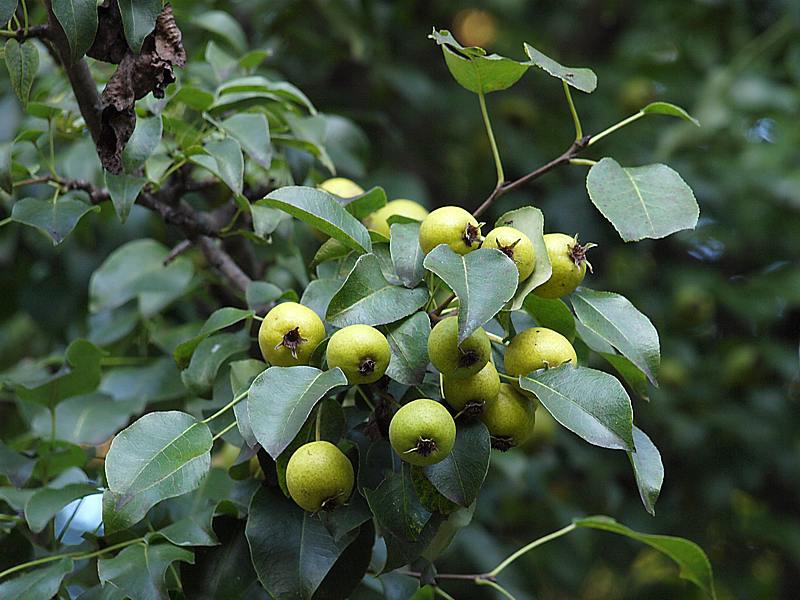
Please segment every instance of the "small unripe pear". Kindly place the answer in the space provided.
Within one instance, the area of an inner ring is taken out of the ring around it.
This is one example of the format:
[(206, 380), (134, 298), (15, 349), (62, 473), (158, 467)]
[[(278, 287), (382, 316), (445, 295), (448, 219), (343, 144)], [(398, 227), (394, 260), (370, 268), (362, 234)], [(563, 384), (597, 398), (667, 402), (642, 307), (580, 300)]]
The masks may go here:
[(286, 484), (292, 499), (303, 509), (310, 512), (316, 512), (322, 509), (331, 510), (346, 502), (352, 492), (355, 480), (353, 467), (349, 459), (334, 445), (326, 441), (315, 441), (303, 445), (293, 453), (288, 462), (286, 472)]
[(455, 442), (456, 428), (453, 418), (443, 405), (431, 399), (418, 399), (410, 402), (399, 409), (390, 422), (389, 431), (390, 443), (401, 459), (413, 465), (426, 466), (440, 462), (449, 455)]
[(324, 324), (314, 311), (307, 307), (293, 302), (287, 302), (278, 305), (268, 312), (261, 324), (258, 337), (260, 349), (266, 361), (275, 366), (286, 366), (307, 365), (315, 348), (326, 336)]
[(428, 339), (428, 352), (430, 361), (444, 375), (456, 378), (463, 378), (477, 373), (486, 365), (491, 356), (491, 343), (485, 331), (481, 327), (458, 345), (458, 319), (454, 317), (447, 317), (433, 327)]

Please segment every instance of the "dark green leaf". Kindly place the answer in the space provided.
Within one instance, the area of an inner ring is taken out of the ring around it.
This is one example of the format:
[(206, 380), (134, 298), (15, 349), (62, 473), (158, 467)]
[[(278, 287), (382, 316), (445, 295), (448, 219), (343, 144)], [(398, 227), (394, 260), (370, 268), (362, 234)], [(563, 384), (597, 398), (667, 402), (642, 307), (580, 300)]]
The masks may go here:
[(631, 168), (622, 167), (613, 159), (607, 157), (592, 166), (585, 182), (592, 202), (616, 229), (625, 242), (636, 241), (646, 238), (658, 239), (684, 229), (693, 229), (697, 224), (699, 209), (692, 190), (675, 171), (663, 164), (656, 164)]
[(95, 485), (81, 483), (74, 483), (59, 487), (48, 487), (41, 489), (32, 495), (25, 505), (25, 518), (32, 532), (37, 533), (41, 532), (60, 510), (73, 501), (100, 492)]
[(655, 516), (655, 504), (660, 493), (664, 477), (664, 468), (659, 451), (647, 435), (635, 425), (632, 430), (635, 447), (635, 452), (628, 454), (633, 468), (636, 481), (642, 501), (646, 509), (651, 515)]
[(105, 182), (118, 217), (123, 224), (128, 217), (132, 207), (136, 200), (141, 190), (147, 181), (146, 178), (127, 174), (116, 175), (110, 172), (104, 172)]
[(529, 65), (495, 54), (487, 55), (484, 49), (476, 47), (465, 47), (460, 45), (448, 30), (434, 30), (429, 38), (434, 40), (442, 49), (446, 63), (451, 73), (458, 83), (468, 90), (477, 93), (487, 93), (510, 88), (528, 71)]
[(337, 542), (317, 517), (302, 510), (277, 490), (261, 487), (252, 499), (247, 524), (246, 533), (254, 566), (262, 585), (275, 600), (294, 599), (310, 599), (341, 554), (353, 540), (353, 536), (346, 536)]
[(466, 255), (458, 254), (442, 243), (425, 256), (424, 267), (437, 275), (451, 288), (458, 297), (459, 303), (459, 344), (497, 314), (512, 297), (516, 291), (518, 280), (518, 271), (514, 262), (498, 249), (481, 248)]
[(387, 199), (385, 190), (381, 187), (373, 187), (360, 195), (349, 199), (341, 199), (340, 201), (345, 207), (348, 212), (358, 219), (363, 219), (380, 208), (386, 205)]
[(224, 11), (212, 10), (200, 14), (192, 19), (192, 23), (224, 39), (237, 54), (243, 54), (246, 50), (246, 36), (240, 25), (231, 15)]
[(53, 12), (65, 34), (70, 50), (70, 57), (72, 62), (79, 60), (93, 44), (98, 26), (98, 9), (96, 0), (52, 0), (51, 5)]
[[(254, 379), (267, 368), (266, 363), (251, 358), (239, 361), (235, 361), (230, 364), (230, 375), (232, 395), (236, 398), (249, 389)], [(257, 442), (250, 423), (247, 401), (243, 400), (234, 405), (234, 412), (240, 434), (249, 447), (254, 447)]]
[(389, 366), (386, 373), (392, 379), (406, 385), (417, 385), (422, 382), (429, 361), (427, 347), (427, 341), (431, 328), (430, 317), (424, 312), (417, 312), (412, 316), (385, 327), (385, 333), (391, 349), (391, 356)]
[(324, 511), (320, 513), (320, 517), (326, 528), (333, 537), (335, 541), (339, 541), (343, 537), (373, 517), (371, 513), (365, 499), (359, 494), (355, 492), (347, 504), (339, 507), (333, 511)]
[[(99, 390), (112, 396), (116, 405), (123, 407), (132, 413), (142, 412), (147, 404), (171, 400), (185, 395), (186, 390), (181, 381), (180, 374), (173, 360), (168, 357), (162, 357), (144, 366), (114, 368), (105, 372)], [(117, 408), (121, 413), (123, 408)]]
[(134, 131), (123, 151), (122, 157), (125, 173), (134, 174), (143, 166), (145, 162), (154, 152), (161, 140), (163, 132), (163, 124), (161, 116), (146, 117), (138, 118)]
[(665, 102), (652, 102), (639, 111), (644, 114), (659, 114), (677, 117), (685, 120), (699, 127), (700, 125), (699, 121), (690, 115), (686, 110), (679, 106)]
[(162, 9), (162, 0), (118, 0), (125, 36), (130, 47), (135, 54), (140, 54), (144, 39), (155, 29), (156, 20)]
[(544, 226), (544, 217), (541, 211), (533, 207), (528, 206), (505, 213), (497, 221), (495, 227), (508, 226), (514, 227), (526, 235), (531, 241), (535, 249), (535, 267), (533, 273), (518, 286), (509, 310), (517, 310), (521, 308), (526, 298), (533, 290), (551, 277), (552, 269), (543, 236)]
[(333, 260), (337, 260), (347, 256), (354, 251), (335, 238), (329, 238), (323, 243), (315, 254), (309, 267), (313, 268), (320, 264)]
[[(110, 395), (98, 392), (69, 398), (56, 405), (56, 438), (77, 445), (100, 445), (127, 424), (131, 415), (139, 411), (131, 410), (132, 407), (115, 401)], [(49, 411), (41, 411), (33, 420), (31, 428), (45, 439), (51, 435), (52, 427)]]
[[(251, 425), (256, 439), (275, 460), (292, 441), (303, 425), (317, 402), (333, 389), (348, 384), (344, 373), (338, 368), (324, 372), (312, 367), (298, 366), (294, 367), (271, 367), (256, 377), (250, 388), (247, 403)], [(274, 390), (282, 390), (277, 396)]]
[(528, 64), (534, 65), (542, 69), (552, 76), (560, 79), (569, 85), (584, 92), (589, 93), (593, 92), (596, 88), (597, 84), (597, 78), (595, 74), (591, 69), (585, 68), (565, 67), (525, 42), (524, 47), (525, 51), (529, 58)]
[(698, 545), (688, 540), (677, 537), (661, 535), (645, 534), (632, 530), (609, 517), (603, 516), (594, 516), (574, 521), (576, 526), (607, 531), (619, 534), (641, 542), (665, 554), (678, 564), (680, 568), (680, 577), (689, 581), (696, 585), (712, 598), (716, 598), (712, 569), (711, 565), (706, 555)]
[(105, 585), (110, 584), (124, 592), (126, 596), (132, 600), (168, 600), (169, 596), (165, 581), (166, 572), (172, 563), (179, 561), (192, 564), (194, 560), (193, 552), (165, 543), (160, 544), (137, 544), (127, 547), (112, 558), (102, 558), (98, 560), (97, 568), (100, 581)]
[(104, 503), (104, 521), (107, 533), (129, 527), (143, 518), (149, 508), (162, 500), (184, 494), (198, 487), (208, 471), (210, 464), (211, 434), (207, 426), (188, 414), (176, 411), (148, 413), (122, 431), (114, 438), (106, 458), (105, 469), (109, 490), (108, 501)]
[[(648, 380), (646, 374), (642, 371), (628, 359), (616, 353), (610, 353), (600, 352), (599, 354), (612, 366), (628, 385), (633, 392), (642, 399), (649, 401), (649, 395)], [(586, 331), (584, 327), (583, 335)], [(582, 339), (586, 340), (582, 334)]]
[(391, 284), (385, 278), (379, 259), (373, 253), (360, 256), (345, 282), (332, 298), (327, 308), (327, 320), (336, 327), (342, 327), (354, 324), (380, 325), (396, 321), (411, 314), (424, 305), (428, 298), (427, 290), (420, 288), (411, 290)]
[(0, 441), (0, 475), (6, 476), (13, 485), (17, 487), (21, 487), (27, 482), (31, 475), (36, 461), (14, 451)]
[(255, 311), (263, 308), (281, 297), (282, 293), (281, 289), (272, 283), (261, 281), (252, 281), (248, 286), (245, 294), (248, 307)]
[(64, 365), (56, 372), (45, 380), (29, 387), (25, 386), (17, 386), (17, 393), (23, 400), (36, 403), (51, 408), (55, 407), (59, 402), (67, 398), (93, 392), (100, 383), (101, 373), (100, 362), (104, 352), (86, 340), (79, 339), (72, 342), (66, 350), (64, 358)]
[(212, 523), (215, 510), (213, 505), (204, 509), (194, 512), (147, 536), (149, 541), (157, 536), (161, 536), (177, 546), (213, 546), (219, 544), (213, 530)]
[(12, 17), (16, 10), (18, 4), (18, 0), (0, 0), (0, 24), (5, 25)]
[(315, 188), (298, 186), (287, 186), (271, 192), (262, 202), (267, 205), (277, 208), (305, 222), (326, 234), (338, 240), (350, 248), (361, 253), (370, 252), (372, 248), (369, 234), (366, 228), (342, 206), (331, 194)]
[(208, 170), (226, 185), (237, 195), (242, 195), (243, 186), (244, 164), (241, 145), (236, 139), (228, 138), (221, 140), (207, 142), (204, 147), (205, 153), (192, 155), (190, 160), (196, 164)]
[(324, 320), (331, 300), (333, 297), (342, 286), (342, 281), (338, 279), (317, 279), (309, 283), (303, 293), (300, 303), (312, 309), (320, 318)]
[(263, 114), (253, 113), (241, 113), (232, 116), (222, 121), (221, 125), (224, 131), (234, 138), (240, 143), (243, 150), (258, 164), (266, 169), (269, 168), (272, 158), (272, 147), (270, 137), (268, 121)]
[(198, 111), (205, 111), (213, 105), (214, 97), (212, 93), (197, 87), (186, 85), (182, 85), (171, 99), (182, 103)]
[(459, 423), (455, 444), (450, 454), (440, 462), (425, 468), (425, 476), (438, 491), (449, 500), (463, 507), (468, 507), (475, 501), (488, 472), (491, 450), (489, 431), (481, 421), (475, 420), (467, 423)]
[(606, 373), (587, 368), (567, 365), (558, 368), (534, 372), (526, 377), (519, 377), (520, 386), (525, 390), (534, 393), (542, 404), (561, 424), (592, 444), (611, 449), (633, 450), (632, 424), (633, 416), (630, 398), (617, 379)]
[(188, 366), (190, 358), (199, 344), (211, 334), (236, 324), (246, 319), (252, 318), (253, 314), (253, 310), (246, 310), (230, 307), (224, 307), (215, 311), (206, 321), (197, 335), (190, 339), (178, 345), (173, 354), (176, 363), (182, 368)]
[(59, 197), (55, 201), (30, 198), (24, 198), (13, 205), (11, 217), (14, 221), (37, 228), (51, 238), (54, 246), (60, 244), (75, 227), (83, 216), (90, 212), (99, 212), (100, 206), (93, 206), (87, 202), (88, 197), (84, 191), (71, 191)]
[(616, 349), (647, 375), (652, 384), (657, 385), (656, 376), (660, 361), (660, 350), (658, 333), (648, 318), (634, 307), (628, 299), (618, 294), (591, 290), (587, 288), (580, 288), (570, 296), (577, 317), (583, 325)]
[(425, 273), (423, 264), (424, 254), (419, 243), (420, 223), (396, 223), (391, 225), (390, 247), (391, 257), (395, 272), (405, 287), (412, 288), (418, 285), (423, 279)]
[(0, 598), (35, 600), (43, 600), (52, 598), (56, 596), (65, 577), (71, 573), (73, 568), (73, 559), (64, 557), (45, 567), (26, 572), (12, 579), (0, 582)]
[(163, 262), (170, 250), (157, 241), (149, 239), (139, 239), (123, 245), (113, 252), (93, 274), (89, 285), (90, 308), (93, 313), (120, 306), (132, 299), (138, 299), (140, 310), (146, 317), (156, 313), (186, 291), (191, 282), (194, 270), (192, 263), (188, 258), (181, 256), (164, 266)]
[(574, 339), (576, 331), (575, 319), (572, 313), (564, 302), (559, 299), (545, 299), (531, 293), (524, 299), (523, 308), (536, 322), (540, 326), (555, 330), (563, 335), (570, 340)]
[(354, 591), (365, 576), (371, 560), (373, 547), (375, 543), (375, 529), (373, 523), (369, 521), (353, 532), (358, 534), (341, 554), (327, 574), (314, 595), (312, 600), (341, 600), (345, 598), (355, 598)]
[(236, 333), (221, 333), (204, 339), (193, 352), (188, 368), (181, 373), (181, 379), (188, 389), (200, 395), (204, 395), (210, 392), (220, 368), (231, 359), (245, 353), (249, 349), (250, 343), (249, 331), (244, 330)]
[(30, 94), (39, 64), (39, 56), (37, 48), (32, 40), (27, 40), (20, 44), (16, 39), (12, 38), (5, 43), (5, 61), (9, 74), (11, 86), (22, 105), (23, 109), (27, 109)]

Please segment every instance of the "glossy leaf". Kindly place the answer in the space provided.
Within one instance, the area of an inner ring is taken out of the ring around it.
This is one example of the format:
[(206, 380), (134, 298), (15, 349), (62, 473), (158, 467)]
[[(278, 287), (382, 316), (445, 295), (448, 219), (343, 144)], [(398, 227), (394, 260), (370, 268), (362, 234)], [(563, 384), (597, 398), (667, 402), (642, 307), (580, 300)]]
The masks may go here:
[(412, 288), (418, 285), (423, 279), (425, 273), (423, 262), (425, 256), (419, 243), (420, 223), (395, 223), (391, 225), (390, 250), (395, 273), (405, 287)]
[(105, 469), (109, 492), (108, 502), (104, 504), (104, 520), (107, 532), (129, 527), (143, 518), (149, 508), (162, 500), (186, 493), (198, 487), (210, 467), (211, 433), (207, 426), (188, 414), (176, 411), (148, 413), (119, 433), (113, 440), (105, 462)]
[(80, 483), (74, 483), (59, 487), (46, 487), (34, 493), (25, 505), (25, 518), (32, 532), (37, 533), (41, 532), (60, 510), (73, 501), (100, 492), (95, 485)]
[(156, 20), (162, 9), (162, 0), (118, 0), (119, 7), (126, 39), (130, 47), (136, 55), (140, 53), (144, 40), (155, 28)]
[(119, 175), (106, 171), (104, 174), (106, 186), (108, 189), (113, 204), (118, 217), (123, 224), (126, 221), (135, 202), (139, 194), (147, 181), (146, 178), (124, 173)]
[[(649, 391), (647, 375), (642, 371), (628, 359), (620, 354), (600, 352), (600, 356), (610, 364), (628, 385), (629, 387), (636, 395), (644, 400), (649, 401)], [(585, 327), (581, 338), (585, 340)]]
[(424, 263), (425, 268), (440, 277), (458, 296), (459, 304), (459, 344), (495, 316), (513, 296), (516, 290), (518, 281), (518, 270), (513, 261), (497, 249), (481, 248), (463, 256), (453, 251), (446, 245), (442, 244), (433, 249), (425, 258)]
[(224, 39), (230, 46), (234, 50), (239, 54), (244, 54), (247, 49), (245, 45), (247, 38), (241, 26), (231, 15), (226, 12), (218, 10), (212, 10), (201, 13), (192, 19), (192, 23), (204, 29), (208, 32)]
[(247, 521), (246, 534), (250, 547), (253, 564), (259, 579), (270, 595), (277, 600), (292, 599), (310, 599), (342, 553), (353, 540), (353, 536), (346, 536), (337, 542), (325, 528), (320, 519), (304, 511), (276, 490), (261, 487), (252, 500)]
[(287, 186), (274, 191), (269, 194), (261, 201), (268, 206), (277, 208), (307, 223), (313, 227), (338, 240), (348, 247), (361, 253), (370, 252), (372, 248), (369, 233), (360, 221), (347, 212), (333, 196), (321, 190), (315, 188), (298, 186)]
[(98, 26), (98, 8), (96, 0), (52, 0), (51, 4), (53, 13), (61, 26), (70, 48), (70, 58), (73, 63), (81, 58), (92, 45), (94, 41)]
[(430, 317), (424, 312), (418, 312), (409, 317), (387, 326), (384, 331), (391, 350), (391, 357), (386, 374), (394, 380), (406, 385), (417, 385), (422, 383), (429, 360), (427, 348), (427, 341), (431, 328)]
[(529, 66), (514, 60), (494, 54), (487, 55), (484, 49), (476, 47), (465, 47), (458, 43), (449, 31), (445, 30), (438, 31), (434, 30), (428, 37), (434, 40), (442, 49), (446, 63), (452, 75), (461, 86), (475, 93), (488, 93), (509, 88), (517, 82), (527, 71)]
[(38, 70), (39, 62), (38, 50), (33, 41), (29, 40), (19, 43), (16, 39), (12, 38), (5, 43), (5, 62), (8, 70), (11, 86), (25, 111), (27, 108), (32, 86)]
[(603, 516), (594, 516), (573, 521), (579, 527), (597, 529), (619, 534), (641, 542), (663, 553), (676, 562), (680, 569), (680, 577), (689, 581), (696, 585), (712, 598), (716, 598), (713, 576), (711, 565), (704, 551), (695, 543), (682, 538), (662, 535), (645, 534), (632, 530), (609, 517)]
[(266, 118), (263, 114), (253, 113), (240, 113), (223, 120), (220, 124), (223, 130), (239, 142), (243, 150), (258, 164), (264, 168), (269, 168), (272, 158), (272, 148), (270, 139), (269, 126)]
[(215, 510), (213, 505), (204, 509), (196, 511), (147, 536), (149, 541), (160, 536), (177, 546), (213, 546), (219, 544), (213, 529), (212, 523)]
[[(139, 412), (120, 402), (115, 402), (114, 398), (107, 394), (97, 392), (89, 394), (71, 397), (59, 403), (56, 407), (56, 438), (77, 445), (100, 445), (127, 424), (132, 414)], [(51, 435), (52, 425), (49, 411), (42, 411), (33, 420), (31, 428), (45, 439)]]
[(389, 283), (383, 273), (379, 259), (373, 253), (360, 256), (345, 282), (332, 298), (327, 308), (327, 320), (337, 328), (355, 324), (379, 325), (394, 322), (411, 314), (424, 305), (428, 298), (427, 290), (421, 288), (409, 289)]
[(586, 181), (587, 189), (592, 202), (611, 223), (625, 242), (636, 241), (646, 238), (658, 239), (684, 229), (693, 229), (697, 224), (699, 209), (692, 190), (675, 171), (662, 163), (632, 168), (622, 167), (613, 159), (606, 157), (591, 167)]
[[(240, 360), (230, 363), (230, 376), (232, 395), (236, 398), (249, 389), (254, 379), (268, 367), (265, 362), (252, 359)], [(247, 400), (243, 399), (234, 406), (234, 412), (240, 434), (249, 447), (255, 447), (257, 442), (250, 423)]]
[(587, 68), (565, 67), (530, 45), (526, 43), (524, 45), (525, 52), (529, 58), (529, 64), (537, 66), (552, 76), (562, 80), (569, 85), (584, 92), (589, 93), (593, 92), (596, 88), (597, 84), (597, 78), (595, 74), (592, 70)]
[(56, 596), (65, 577), (71, 573), (73, 568), (73, 559), (65, 557), (43, 567), (28, 571), (11, 579), (6, 580), (0, 583), (0, 598), (40, 600), (52, 598)]
[(237, 195), (241, 195), (243, 188), (244, 162), (241, 145), (236, 139), (227, 138), (222, 140), (217, 140), (206, 143), (204, 147), (205, 153), (192, 155), (190, 160), (196, 164), (206, 169), (227, 185), (229, 189)]
[(50, 237), (54, 246), (60, 244), (86, 214), (90, 212), (99, 212), (100, 206), (93, 206), (87, 202), (88, 198), (85, 192), (79, 191), (71, 191), (57, 198), (55, 202), (51, 200), (42, 200), (31, 198), (25, 198), (18, 201), (13, 205), (11, 216), (12, 220), (38, 229)]
[(126, 145), (122, 155), (124, 171), (129, 174), (134, 174), (142, 167), (158, 146), (161, 140), (163, 132), (163, 124), (161, 116), (137, 118), (136, 125), (130, 139)]
[(633, 450), (632, 424), (633, 416), (630, 398), (617, 379), (606, 373), (583, 367), (566, 366), (540, 371), (519, 378), (520, 387), (525, 390), (535, 394), (541, 403), (558, 422), (592, 444), (611, 449)]
[(9, 21), (15, 12), (18, 5), (18, 0), (0, 0), (0, 22), (4, 25)]
[(648, 318), (643, 314), (626, 298), (616, 293), (596, 291), (585, 288), (580, 288), (572, 294), (571, 299), (576, 315), (583, 325), (616, 349), (646, 374), (651, 383), (657, 385), (656, 377), (660, 361), (660, 349), (658, 333)]
[(575, 318), (570, 310), (562, 300), (558, 299), (548, 299), (542, 298), (534, 294), (529, 294), (525, 299), (523, 303), (523, 308), (536, 322), (538, 326), (544, 327), (555, 330), (563, 335), (570, 340), (574, 339), (576, 332)]
[(229, 307), (223, 307), (211, 314), (202, 327), (196, 336), (178, 345), (173, 354), (176, 362), (180, 367), (185, 368), (189, 363), (190, 358), (199, 344), (211, 334), (227, 328), (253, 316), (253, 311)]
[(13, 450), (0, 441), (0, 475), (6, 476), (15, 487), (21, 487), (27, 482), (31, 475), (36, 461), (28, 457)]
[[(312, 367), (304, 366), (293, 367), (271, 367), (256, 377), (250, 388), (247, 403), (251, 426), (256, 439), (275, 460), (292, 441), (306, 421), (317, 402), (336, 387), (346, 385), (347, 381), (341, 369), (337, 368), (324, 372)], [(276, 396), (275, 390), (281, 390)]]
[(115, 404), (128, 410), (133, 413), (142, 412), (147, 404), (171, 400), (184, 396), (186, 391), (175, 363), (171, 358), (165, 356), (143, 366), (119, 367), (105, 371), (98, 391), (111, 395)]
[(169, 596), (165, 582), (166, 570), (176, 561), (191, 563), (195, 562), (193, 552), (165, 543), (160, 544), (135, 544), (127, 547), (112, 558), (99, 558), (97, 565), (98, 577), (104, 585), (111, 584), (122, 591), (131, 600), (168, 600)]
[(520, 283), (511, 303), (510, 310), (520, 310), (525, 300), (535, 288), (550, 279), (552, 273), (552, 269), (543, 236), (544, 228), (544, 217), (541, 211), (534, 207), (527, 206), (506, 213), (497, 220), (495, 227), (511, 226), (525, 234), (531, 241), (535, 250), (535, 267), (533, 272), (527, 279)]
[(664, 468), (659, 451), (648, 436), (635, 425), (632, 430), (635, 447), (635, 452), (628, 453), (642, 501), (646, 509), (651, 515), (655, 516), (655, 504), (659, 496), (664, 477)]
[(346, 199), (341, 199), (340, 202), (346, 209), (351, 214), (358, 219), (363, 219), (387, 204), (387, 198), (385, 190), (381, 187), (376, 186), (355, 197)]
[(249, 331), (241, 331), (237, 333), (220, 333), (204, 339), (197, 347), (192, 355), (188, 368), (181, 373), (181, 378), (188, 389), (200, 395), (205, 395), (210, 392), (220, 368), (229, 360), (245, 353), (250, 345)]
[(685, 109), (677, 105), (665, 102), (652, 102), (639, 111), (644, 114), (658, 114), (676, 117), (687, 121), (698, 127), (701, 125), (698, 120), (690, 115)]
[(451, 452), (444, 460), (425, 468), (425, 476), (438, 491), (449, 500), (463, 507), (468, 507), (473, 504), (483, 484), (489, 469), (491, 450), (489, 431), (481, 421), (475, 420), (467, 423), (459, 423), (455, 444)]

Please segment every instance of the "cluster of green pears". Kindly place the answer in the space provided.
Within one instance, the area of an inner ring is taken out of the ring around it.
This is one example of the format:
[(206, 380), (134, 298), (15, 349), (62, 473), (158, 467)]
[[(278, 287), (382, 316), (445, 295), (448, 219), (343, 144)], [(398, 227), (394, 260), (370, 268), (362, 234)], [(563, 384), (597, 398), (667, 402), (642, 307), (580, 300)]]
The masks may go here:
[[(492, 359), (491, 340), (482, 327), (458, 344), (458, 318), (433, 316), (435, 323), (427, 342), (429, 360), (441, 374), (441, 393), (452, 411), (435, 399), (416, 399), (400, 407), (389, 423), (389, 442), (401, 459), (419, 468), (443, 461), (452, 451), (456, 437), (456, 419), (481, 419), (489, 431), (493, 447), (505, 451), (526, 441), (533, 433), (537, 400), (513, 383), (503, 383)], [(425, 254), (443, 243), (462, 256), (480, 247), (497, 248), (517, 264), (520, 282), (535, 272), (536, 250), (528, 235), (508, 225), (495, 228), (485, 238), (481, 233), (481, 224), (468, 212), (456, 206), (445, 206), (430, 212), (412, 200), (394, 200), (365, 218), (366, 227), (390, 237), (389, 219), (396, 215), (421, 221), (419, 243)], [(325, 440), (306, 443), (292, 454), (287, 464), (286, 481), (290, 496), (304, 511), (330, 510), (348, 501), (356, 480), (351, 462), (339, 448)], [(298, 303), (286, 302), (273, 307), (263, 319), (259, 332), (259, 346), (266, 361), (273, 366), (308, 365), (316, 348), (327, 337), (324, 324), (314, 311)], [(351, 385), (376, 383), (386, 372), (391, 356), (388, 340), (378, 329), (363, 323), (338, 329), (329, 339), (325, 355), (328, 368), (340, 368)], [(541, 369), (577, 362), (576, 352), (567, 338), (548, 328), (537, 327), (518, 333), (507, 346), (504, 358), (505, 374), (514, 378)], [(581, 246), (574, 237), (557, 233), (543, 236), (554, 274), (533, 292), (545, 298), (557, 298), (572, 292), (583, 281), (588, 265), (584, 254), (589, 245)], [(364, 189), (348, 179), (335, 178), (320, 184), (327, 192), (347, 198), (362, 194)]]

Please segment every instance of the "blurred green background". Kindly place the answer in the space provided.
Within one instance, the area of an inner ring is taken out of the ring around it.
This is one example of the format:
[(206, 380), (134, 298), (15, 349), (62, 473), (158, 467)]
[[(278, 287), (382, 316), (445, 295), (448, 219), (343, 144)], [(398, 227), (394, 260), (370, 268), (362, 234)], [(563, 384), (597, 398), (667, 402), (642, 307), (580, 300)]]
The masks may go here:
[[(606, 513), (638, 530), (686, 536), (703, 546), (714, 565), (720, 598), (795, 598), (800, 592), (800, 463), (798, 353), (800, 313), (800, 3), (771, 1), (669, 0), (658, 2), (563, 0), (559, 2), (502, 0), (492, 2), (335, 0), (326, 1), (240, 0), (221, 2), (175, 0), (174, 5), (190, 57), (202, 58), (208, 34), (191, 20), (206, 8), (226, 10), (243, 26), (248, 47), (270, 49), (267, 66), (301, 88), (323, 112), (347, 116), (362, 132), (345, 123), (334, 159), (343, 174), (363, 184), (382, 184), (392, 197), (409, 197), (432, 207), (451, 203), (474, 209), (494, 186), (495, 173), (476, 98), (453, 81), (435, 44), (426, 38), (432, 27), (451, 29), (460, 42), (521, 59), (525, 40), (565, 64), (592, 67), (600, 80), (595, 94), (574, 96), (587, 133), (597, 132), (657, 99), (681, 104), (702, 122), (701, 129), (664, 117), (648, 117), (601, 142), (584, 156), (596, 159), (609, 154), (628, 167), (662, 160), (680, 172), (696, 193), (702, 211), (698, 229), (661, 240), (626, 245), (589, 202), (585, 187), (586, 167), (566, 167), (501, 200), (487, 220), (525, 202), (543, 209), (548, 231), (578, 232), (582, 240), (596, 242), (590, 287), (621, 292), (654, 321), (662, 338), (661, 387), (634, 405), (637, 421), (661, 450), (667, 476), (654, 519), (643, 510), (625, 454), (594, 449), (565, 430), (543, 430), (527, 451), (496, 456), (472, 526), (464, 530), (439, 565), (440, 572), (481, 572), (515, 548), (584, 514)], [(141, 235), (168, 236), (151, 216), (136, 211), (126, 227), (107, 219), (103, 238), (78, 238), (53, 251), (46, 241), (10, 258), (16, 234), (0, 235), (0, 368), (69, 339), (84, 325), (87, 277), (110, 249)], [(521, 598), (692, 598), (697, 592), (676, 578), (672, 562), (633, 543), (598, 532), (579, 532), (527, 555), (514, 566), (509, 589)], [(573, 128), (559, 83), (534, 69), (510, 91), (491, 94), (487, 99), (508, 178), (517, 177), (561, 153), (572, 140)], [(0, 140), (13, 133), (19, 114), (11, 94), (0, 97)], [(451, 586), (458, 599), (488, 597), (482, 588)]]

